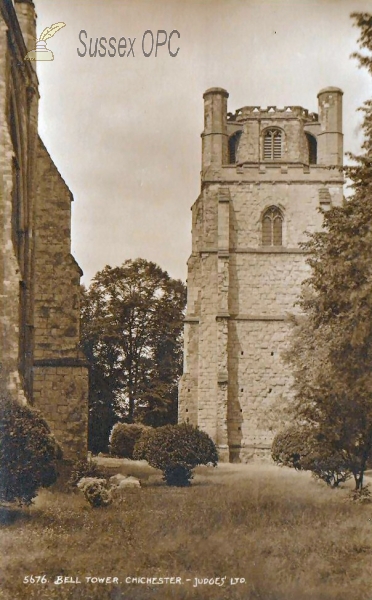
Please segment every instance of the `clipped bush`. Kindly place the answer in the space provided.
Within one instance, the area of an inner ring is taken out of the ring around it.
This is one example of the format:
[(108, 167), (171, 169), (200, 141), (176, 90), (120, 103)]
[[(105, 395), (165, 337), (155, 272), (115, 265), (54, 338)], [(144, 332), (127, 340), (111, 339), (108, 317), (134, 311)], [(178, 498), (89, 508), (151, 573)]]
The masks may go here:
[(312, 434), (310, 427), (293, 425), (278, 433), (274, 438), (271, 449), (271, 454), (274, 461), (281, 465), (287, 466), (299, 470), (303, 469), (303, 461), (309, 450), (309, 445), (308, 440)]
[(57, 477), (56, 465), (58, 460), (62, 458), (62, 452), (50, 430), (48, 425), (39, 412), (28, 406), (22, 406), (8, 397), (0, 397), (0, 500), (10, 502), (17, 501), (21, 504), (29, 505), (40, 487), (48, 487), (56, 481)]
[(151, 427), (147, 427), (143, 429), (143, 430), (140, 436), (137, 440), (134, 447), (133, 456), (133, 460), (148, 460), (146, 458), (149, 445), (154, 435), (157, 431), (157, 429)]
[(351, 472), (346, 459), (342, 452), (333, 448), (324, 435), (307, 425), (300, 426), (294, 425), (277, 434), (273, 442), (271, 451), (273, 460), (279, 464), (294, 468), (298, 470), (310, 470), (315, 477), (324, 481), (331, 487), (336, 487), (342, 482), (344, 482), (351, 477)]
[(78, 482), (83, 478), (100, 478), (104, 477), (104, 473), (100, 469), (98, 465), (94, 460), (90, 459), (83, 459), (74, 463), (72, 467), (70, 476), (69, 483), (72, 487), (76, 487)]
[(86, 482), (82, 489), (85, 497), (92, 507), (96, 508), (99, 507), (106, 507), (112, 502), (112, 498), (111, 491), (107, 489), (107, 482), (101, 479), (97, 479), (89, 482)]
[(114, 425), (111, 432), (109, 440), (110, 444), (109, 448), (111, 454), (121, 458), (133, 459), (133, 453), (136, 442), (137, 442), (145, 429), (144, 425), (135, 423), (131, 424), (123, 423), (118, 422)]
[(193, 476), (192, 471), (196, 466), (204, 464), (211, 464), (216, 467), (218, 460), (218, 455), (214, 442), (206, 433), (187, 423), (175, 425), (168, 425), (163, 427), (157, 428), (149, 438), (144, 442), (142, 458), (145, 458), (152, 467), (160, 469), (163, 473), (163, 477), (167, 484), (171, 486), (188, 486)]

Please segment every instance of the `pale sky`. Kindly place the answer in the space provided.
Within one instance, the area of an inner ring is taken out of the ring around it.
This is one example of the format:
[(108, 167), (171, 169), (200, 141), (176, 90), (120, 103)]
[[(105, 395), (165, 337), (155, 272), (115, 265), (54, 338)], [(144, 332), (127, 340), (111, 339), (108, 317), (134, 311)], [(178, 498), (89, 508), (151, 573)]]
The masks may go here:
[[(349, 55), (357, 49), (358, 32), (349, 16), (352, 11), (372, 11), (372, 0), (35, 0), (38, 17), (38, 33), (47, 26), (63, 20), (67, 25), (47, 42), (55, 57), (53, 62), (37, 63), (41, 97), (39, 123), (41, 136), (60, 172), (73, 193), (72, 251), (84, 272), (85, 284), (105, 265), (118, 266), (126, 260), (141, 257), (156, 262), (173, 277), (186, 279), (186, 264), (191, 248), (191, 206), (200, 192), (201, 133), (203, 128), (203, 92), (210, 87), (224, 87), (230, 93), (228, 110), (232, 112), (246, 105), (300, 105), (317, 113), (317, 94), (323, 87), (336, 86), (344, 90), (344, 148), (355, 152), (359, 151), (361, 115), (355, 111), (371, 94), (370, 78)], [(88, 38), (113, 37), (136, 39), (133, 46), (135, 57), (78, 57), (77, 49), (83, 50), (78, 34), (85, 29)], [(169, 56), (167, 46), (159, 47), (158, 56), (144, 57), (141, 38), (146, 30), (179, 31), (180, 39), (173, 36), (171, 50), (180, 49), (176, 57)]]

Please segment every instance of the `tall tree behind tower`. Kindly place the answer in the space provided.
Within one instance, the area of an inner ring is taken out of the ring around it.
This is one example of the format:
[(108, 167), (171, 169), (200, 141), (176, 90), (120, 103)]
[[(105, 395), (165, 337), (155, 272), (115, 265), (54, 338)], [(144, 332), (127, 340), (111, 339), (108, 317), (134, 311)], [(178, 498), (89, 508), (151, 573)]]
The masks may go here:
[(114, 268), (107, 266), (95, 276), (89, 289), (83, 292), (82, 313), (82, 340), (83, 348), (91, 366), (90, 439), (92, 451), (101, 450), (107, 445), (109, 429), (120, 418), (128, 422), (139, 421), (155, 426), (177, 421), (177, 383), (182, 370), (182, 347), (183, 313), (186, 301), (186, 289), (182, 281), (172, 279), (158, 266), (143, 259), (127, 260), (121, 267)]

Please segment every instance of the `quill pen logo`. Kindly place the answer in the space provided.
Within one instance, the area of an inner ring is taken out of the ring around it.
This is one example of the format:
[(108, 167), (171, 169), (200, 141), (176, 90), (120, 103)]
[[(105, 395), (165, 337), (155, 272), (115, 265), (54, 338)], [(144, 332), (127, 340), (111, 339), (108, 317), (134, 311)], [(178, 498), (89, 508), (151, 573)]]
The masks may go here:
[(54, 56), (53, 52), (46, 47), (46, 41), (50, 38), (54, 36), (60, 29), (67, 25), (63, 22), (58, 22), (44, 29), (39, 38), (36, 42), (36, 48), (27, 53), (24, 60), (35, 61), (50, 61), (54, 60)]

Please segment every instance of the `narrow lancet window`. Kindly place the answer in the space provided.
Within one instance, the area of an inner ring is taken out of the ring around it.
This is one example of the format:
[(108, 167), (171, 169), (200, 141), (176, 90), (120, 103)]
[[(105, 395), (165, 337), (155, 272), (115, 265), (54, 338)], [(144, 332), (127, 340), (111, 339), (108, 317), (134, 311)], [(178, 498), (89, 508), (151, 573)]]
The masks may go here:
[(240, 140), (242, 133), (242, 131), (237, 131), (232, 135), (230, 136), (228, 141), (229, 145), (229, 164), (235, 164), (237, 161), (237, 153)]
[(266, 210), (263, 216), (262, 223), (262, 245), (267, 246), (282, 246), (283, 236), (282, 237), (283, 221), (283, 217), (281, 212), (278, 207), (273, 206)]
[(308, 146), (308, 158), (309, 164), (317, 164), (317, 141), (315, 137), (311, 135), (306, 133), (307, 142)]

